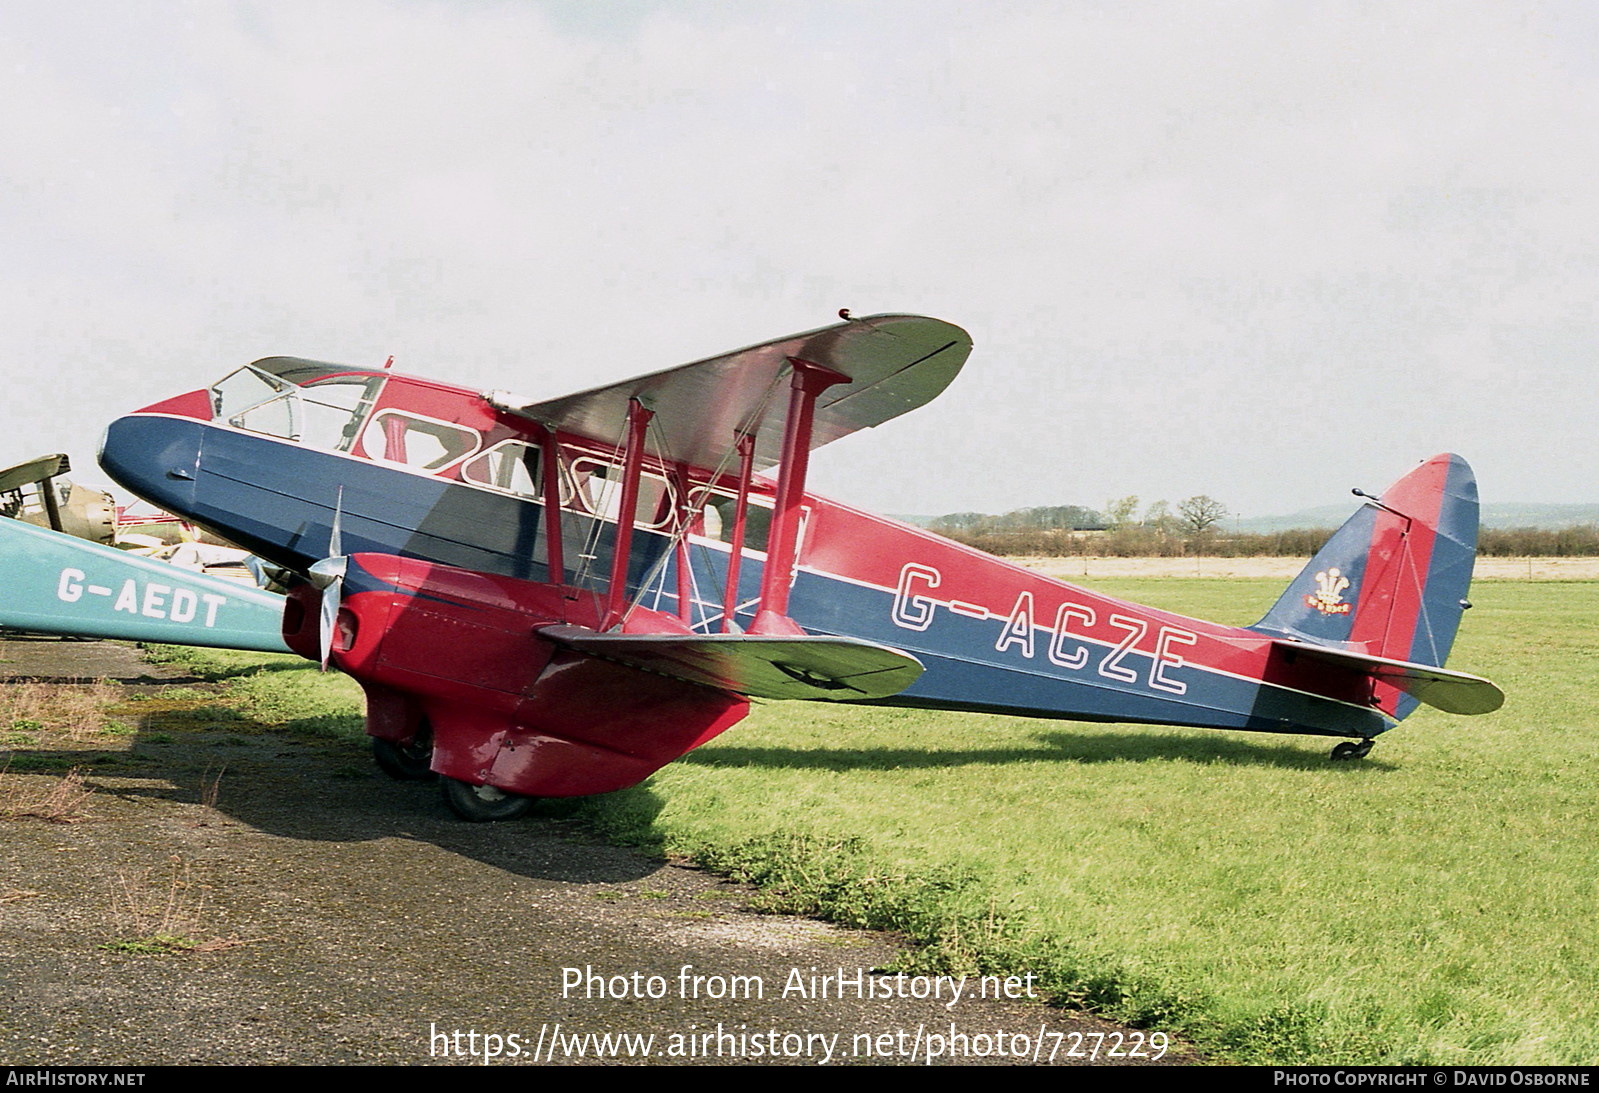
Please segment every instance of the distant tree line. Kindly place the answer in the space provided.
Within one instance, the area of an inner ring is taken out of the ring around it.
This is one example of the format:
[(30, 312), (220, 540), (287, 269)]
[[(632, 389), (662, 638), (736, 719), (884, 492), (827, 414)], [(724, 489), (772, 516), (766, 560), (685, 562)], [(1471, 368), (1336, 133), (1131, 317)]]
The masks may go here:
[(1141, 524), (1095, 532), (1075, 532), (1059, 530), (1032, 530), (969, 532), (939, 530), (944, 536), (994, 555), (1173, 557), (1192, 555), (1217, 556), (1307, 556), (1315, 553), (1331, 534), (1331, 529), (1299, 529), (1265, 534), (1241, 533), (1191, 535)]
[[(1189, 553), (1213, 554), (1230, 549), (1236, 538), (1220, 534), (1229, 510), (1224, 503), (1206, 495), (1196, 495), (1173, 506), (1164, 500), (1150, 504), (1139, 518), (1139, 498), (1134, 495), (1110, 500), (1101, 511), (1075, 505), (1019, 509), (1000, 515), (971, 512), (949, 514), (930, 523), (931, 530), (990, 553), (1002, 555), (1041, 554), (1106, 554), (1130, 556), (1178, 556)], [(1290, 552), (1297, 541), (1276, 544), (1276, 536), (1272, 545), (1248, 553)]]
[(931, 527), (942, 534), (953, 532), (978, 533), (1049, 530), (1098, 530), (1105, 527), (1103, 519), (1097, 511), (1080, 506), (1068, 505), (1019, 509), (1000, 515), (972, 512), (953, 513), (937, 518)]
[[(1191, 555), (1231, 557), (1256, 556), (1310, 556), (1320, 549), (1334, 529), (1312, 528), (1263, 533), (1227, 531), (1224, 523), (1229, 511), (1223, 503), (1202, 494), (1182, 501), (1175, 508), (1163, 500), (1150, 504), (1139, 518), (1139, 498), (1132, 496), (1109, 500), (1101, 511), (1073, 505), (1021, 509), (999, 515), (970, 512), (949, 514), (929, 523), (930, 530), (994, 555), (1173, 557)], [(1482, 528), (1477, 552), (1492, 556), (1599, 556), (1599, 525), (1590, 524), (1559, 529), (1530, 528), (1506, 529)]]
[(1599, 556), (1599, 525), (1588, 524), (1558, 529), (1533, 528), (1499, 529), (1483, 529), (1479, 536), (1478, 553), (1492, 556)]

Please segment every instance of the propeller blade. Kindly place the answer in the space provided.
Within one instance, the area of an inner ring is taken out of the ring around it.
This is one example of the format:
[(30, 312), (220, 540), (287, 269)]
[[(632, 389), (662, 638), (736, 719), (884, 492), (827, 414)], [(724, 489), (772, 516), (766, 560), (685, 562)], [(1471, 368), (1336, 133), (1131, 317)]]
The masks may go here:
[(325, 673), (329, 664), (334, 632), (342, 594), (342, 577), (334, 577), (324, 587), (322, 592), (320, 616), (320, 658), (321, 668)]
[(331, 558), (342, 556), (341, 535), (342, 500), (343, 488), (341, 484), (337, 491), (335, 509), (330, 531), (328, 554)]
[(342, 586), (347, 567), (347, 560), (342, 553), (341, 529), (343, 485), (338, 490), (329, 537), (329, 556), (310, 566), (309, 575), (311, 583), (322, 591), (319, 626), (320, 658), (322, 671), (326, 671), (329, 665), (333, 639), (342, 598)]

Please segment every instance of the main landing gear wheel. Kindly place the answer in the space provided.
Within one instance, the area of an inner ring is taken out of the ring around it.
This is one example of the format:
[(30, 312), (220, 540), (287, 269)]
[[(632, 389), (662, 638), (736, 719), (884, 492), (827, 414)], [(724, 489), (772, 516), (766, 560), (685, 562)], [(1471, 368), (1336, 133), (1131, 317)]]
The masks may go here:
[(1369, 738), (1358, 741), (1345, 741), (1335, 745), (1330, 755), (1331, 759), (1336, 761), (1360, 759), (1366, 756), (1372, 749), (1375, 740)]
[(375, 737), (371, 740), (374, 758), (380, 769), (394, 779), (404, 781), (431, 781), (435, 776), (430, 766), (433, 747), (431, 728), (424, 723), (409, 743), (401, 745), (386, 739)]
[(460, 818), (469, 822), (492, 822), (516, 819), (526, 814), (534, 803), (535, 798), (512, 794), (488, 785), (476, 786), (447, 777), (440, 777), (444, 797), (447, 804)]

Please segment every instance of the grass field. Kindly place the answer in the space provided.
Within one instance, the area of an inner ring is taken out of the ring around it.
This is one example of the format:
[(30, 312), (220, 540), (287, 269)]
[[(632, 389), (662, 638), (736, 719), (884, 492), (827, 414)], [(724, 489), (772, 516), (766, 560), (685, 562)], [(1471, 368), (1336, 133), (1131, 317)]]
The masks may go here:
[[(759, 707), (745, 723), (632, 791), (541, 807), (585, 820), (609, 835), (754, 881), (771, 907), (903, 931), (921, 944), (916, 960), (987, 972), (1035, 972), (1059, 999), (1186, 1036), (1213, 1058), (1257, 1062), (1592, 1063), (1599, 1059), (1599, 730), (1599, 582), (1480, 582), (1450, 665), (1490, 676), (1510, 695), (1503, 711), (1460, 719), (1425, 709), (1381, 741), (1365, 762), (1330, 764), (1330, 740), (794, 704)], [(354, 729), (354, 689), (297, 668), (238, 677), (235, 698), (262, 720), (336, 732)], [(1132, 579), (1094, 582), (1110, 593), (1221, 621), (1251, 622), (1281, 589), (1277, 580)]]

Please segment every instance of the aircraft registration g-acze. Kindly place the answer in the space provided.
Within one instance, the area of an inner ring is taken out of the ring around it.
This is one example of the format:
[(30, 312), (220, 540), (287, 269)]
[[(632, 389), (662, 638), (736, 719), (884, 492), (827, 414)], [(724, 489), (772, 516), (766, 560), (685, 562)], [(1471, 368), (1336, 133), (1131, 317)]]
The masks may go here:
[(1450, 454), (1429, 460), (1353, 514), (1258, 625), (1240, 628), (1201, 621), (1075, 588), (926, 532), (805, 492), (811, 449), (926, 404), (954, 379), (972, 348), (963, 329), (931, 318), (891, 314), (854, 320), (546, 402), (469, 390), (409, 376), (288, 357), (267, 358), (112, 423), (103, 442), (103, 468), (130, 490), (305, 578), (288, 596), (281, 629), (292, 650), (347, 672), (365, 689), (368, 727), (380, 765), (397, 777), (441, 776), (450, 806), (471, 821), (519, 815), (532, 798), (595, 794), (627, 787), (737, 723), (753, 698), (856, 702), (1083, 720), (1153, 723), (1345, 737), (1334, 757), (1364, 756), (1373, 739), (1424, 702), (1455, 713), (1488, 713), (1503, 701), (1493, 683), (1443, 668), (1465, 605), (1478, 531), (1475, 481), (1466, 462)]

